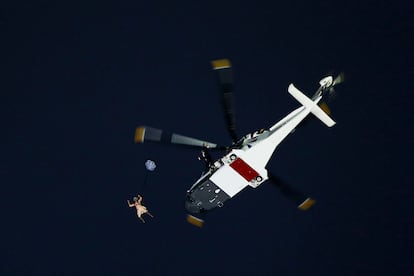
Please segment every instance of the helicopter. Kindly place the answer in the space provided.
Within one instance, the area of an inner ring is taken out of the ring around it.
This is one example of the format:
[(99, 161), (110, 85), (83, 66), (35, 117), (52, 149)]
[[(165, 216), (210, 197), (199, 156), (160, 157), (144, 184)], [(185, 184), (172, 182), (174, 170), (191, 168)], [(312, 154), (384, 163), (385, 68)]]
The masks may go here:
[[(211, 62), (212, 68), (216, 74), (220, 92), (228, 132), (233, 142), (230, 146), (221, 146), (214, 143), (175, 133), (170, 133), (160, 129), (146, 126), (136, 127), (134, 139), (136, 143), (155, 142), (187, 146), (201, 149), (201, 155), (199, 159), (205, 162), (205, 169), (201, 176), (187, 191), (185, 201), (185, 209), (192, 214), (200, 214), (218, 207), (223, 207), (225, 202), (235, 196), (247, 187), (256, 188), (268, 180), (274, 182), (282, 193), (296, 203), (299, 209), (305, 211), (315, 204), (315, 200), (304, 195), (269, 172), (266, 167), (277, 146), (312, 114), (328, 127), (333, 127), (337, 123), (331, 119), (329, 109), (322, 99), (329, 96), (333, 91), (333, 87), (344, 80), (343, 73), (339, 74), (335, 79), (331, 76), (324, 77), (319, 82), (319, 87), (312, 97), (308, 97), (291, 83), (288, 87), (288, 91), (301, 105), (269, 128), (256, 130), (239, 138), (236, 131), (233, 103), (233, 77), (231, 61), (227, 59), (218, 59)], [(226, 152), (219, 159), (213, 160), (210, 153), (213, 149)]]

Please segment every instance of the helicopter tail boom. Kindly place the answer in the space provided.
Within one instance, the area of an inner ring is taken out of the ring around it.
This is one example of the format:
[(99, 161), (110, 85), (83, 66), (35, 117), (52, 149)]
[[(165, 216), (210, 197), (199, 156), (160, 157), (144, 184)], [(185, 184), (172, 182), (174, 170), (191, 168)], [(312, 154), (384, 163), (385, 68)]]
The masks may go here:
[(313, 101), (305, 95), (292, 84), (290, 84), (288, 88), (289, 93), (304, 106), (308, 109), (318, 118), (325, 124), (329, 127), (331, 127), (337, 123), (331, 119), (328, 114), (323, 111), (318, 105), (318, 103), (322, 97), (322, 96), (317, 97), (314, 102)]

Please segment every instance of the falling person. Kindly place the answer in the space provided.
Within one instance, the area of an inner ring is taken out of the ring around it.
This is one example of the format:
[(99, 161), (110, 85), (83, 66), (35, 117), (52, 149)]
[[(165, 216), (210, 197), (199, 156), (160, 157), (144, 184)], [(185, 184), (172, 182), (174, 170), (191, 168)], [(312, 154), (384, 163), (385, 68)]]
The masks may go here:
[(139, 197), (134, 197), (133, 200), (135, 202), (131, 203), (128, 199), (127, 202), (130, 208), (135, 207), (137, 211), (137, 215), (140, 220), (144, 223), (145, 223), (145, 221), (142, 217), (143, 214), (147, 214), (151, 217), (153, 217), (153, 215), (152, 214), (148, 212), (147, 208), (141, 204), (142, 200), (142, 196), (140, 195), (137, 196)]

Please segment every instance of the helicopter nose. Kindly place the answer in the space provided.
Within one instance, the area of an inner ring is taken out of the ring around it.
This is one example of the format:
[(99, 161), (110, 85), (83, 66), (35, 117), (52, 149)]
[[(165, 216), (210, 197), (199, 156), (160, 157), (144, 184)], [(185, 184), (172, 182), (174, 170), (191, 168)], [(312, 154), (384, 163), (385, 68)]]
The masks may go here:
[(189, 200), (191, 199), (186, 199), (185, 203), (185, 207), (188, 212), (191, 213), (200, 213), (201, 210), (200, 209), (196, 204), (196, 202)]

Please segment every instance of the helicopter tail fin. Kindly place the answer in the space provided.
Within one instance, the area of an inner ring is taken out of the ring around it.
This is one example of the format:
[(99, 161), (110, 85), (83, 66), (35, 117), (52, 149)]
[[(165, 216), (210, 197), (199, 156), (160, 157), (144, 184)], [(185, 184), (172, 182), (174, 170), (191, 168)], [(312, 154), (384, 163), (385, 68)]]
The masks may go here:
[(290, 84), (288, 88), (289, 93), (304, 106), (309, 109), (313, 114), (329, 127), (331, 127), (337, 123), (331, 119), (328, 114), (323, 111), (317, 104), (321, 98), (317, 98), (314, 102), (299, 90), (292, 84)]

